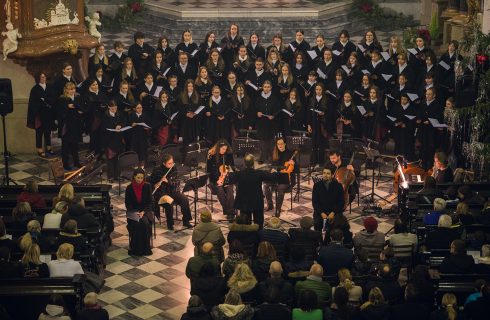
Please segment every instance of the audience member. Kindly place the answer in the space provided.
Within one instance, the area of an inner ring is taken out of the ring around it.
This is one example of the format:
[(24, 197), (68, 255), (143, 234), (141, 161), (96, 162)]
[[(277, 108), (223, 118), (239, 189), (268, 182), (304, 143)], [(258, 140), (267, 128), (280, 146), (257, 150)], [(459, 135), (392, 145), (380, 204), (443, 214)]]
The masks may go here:
[(303, 248), (296, 244), (291, 247), (289, 255), (289, 259), (285, 266), (285, 274), (290, 278), (303, 278), (307, 276), (311, 267), (313, 263), (313, 260), (307, 260)]
[(457, 195), (458, 198), (460, 202), (463, 202), (467, 204), (471, 207), (471, 205), (482, 205), (484, 204), (482, 199), (478, 194), (473, 192), (473, 191), (469, 185), (465, 184), (458, 188)]
[(379, 258), (379, 263), (373, 267), (375, 270), (379, 270), (382, 266), (382, 265), (387, 264), (389, 265), (391, 270), (391, 274), (394, 279), (398, 279), (401, 269), (402, 266), (400, 262), (395, 256), (395, 254), (393, 248), (389, 247), (388, 247), (381, 251)]
[(54, 207), (50, 213), (47, 213), (44, 217), (43, 225), (42, 228), (45, 229), (56, 229), (60, 228), (61, 219), (64, 213), (65, 214), (68, 210), (68, 203), (64, 201), (59, 201)]
[[(229, 225), (229, 232), (227, 238), (227, 242), (231, 243), (235, 240), (240, 240), (242, 247), (251, 257), (255, 254), (256, 247), (259, 242), (258, 232), (259, 228), (259, 224), (250, 224), (246, 215), (238, 215), (235, 220), (235, 222)], [(250, 248), (249, 253), (246, 248)]]
[(294, 308), (292, 311), (292, 320), (323, 320), (323, 313), (322, 309), (318, 307), (320, 303), (318, 297), (317, 293), (313, 290), (309, 289), (305, 289), (300, 292), (298, 299), (298, 308)]
[(355, 234), (353, 241), (355, 247), (378, 247), (383, 248), (385, 241), (385, 237), (383, 233), (377, 231), (378, 225), (377, 220), (373, 217), (368, 217), (363, 220), (364, 229)]
[(220, 263), (213, 255), (213, 243), (207, 242), (202, 245), (201, 254), (193, 257), (189, 258), (186, 268), (186, 276), (190, 279), (192, 279), (199, 276), (200, 271), (203, 265), (207, 262), (211, 262), (219, 274), (220, 270)]
[(254, 320), (278, 320), (291, 319), (291, 312), (288, 306), (280, 301), (283, 294), (280, 288), (274, 285), (268, 286), (263, 296), (264, 302), (256, 307), (255, 310)]
[(437, 310), (433, 311), (430, 317), (431, 320), (460, 320), (465, 319), (463, 313), (458, 310), (457, 303), (457, 299), (455, 295), (451, 293), (445, 293), (442, 298), (442, 308)]
[(352, 273), (357, 276), (364, 276), (369, 275), (372, 268), (372, 266), (373, 262), (369, 261), (369, 256), (368, 251), (364, 248), (356, 248), (355, 251), (355, 259), (352, 270)]
[(466, 253), (465, 242), (462, 240), (458, 239), (451, 242), (450, 249), (450, 255), (444, 258), (438, 270), (442, 273), (454, 274), (463, 273), (473, 273), (475, 270), (474, 258)]
[(290, 239), (290, 247), (292, 248), (295, 246), (300, 246), (306, 251), (304, 255), (310, 255), (315, 259), (317, 249), (322, 243), (322, 231), (313, 230), (311, 229), (313, 225), (313, 217), (305, 216), (300, 219), (300, 228), (290, 228), (288, 232)]
[(73, 261), (74, 249), (73, 245), (66, 243), (62, 243), (59, 247), (56, 253), (57, 259), (49, 261), (48, 265), (49, 269), (50, 277), (72, 277), (76, 274), (85, 274), (79, 262), (74, 260)]
[(38, 220), (30, 220), (27, 225), (27, 233), (20, 237), (18, 241), (20, 250), (24, 253), (33, 243), (37, 243), (40, 246), (41, 252), (50, 252), (50, 247), (49, 243), (41, 232), (41, 226)]
[(97, 228), (98, 224), (96, 219), (94, 215), (90, 212), (83, 206), (79, 204), (73, 204), (69, 206), (68, 212), (62, 215), (60, 226), (64, 226), (66, 222), (71, 219), (75, 220), (77, 222), (78, 228), (83, 229)]
[(259, 242), (268, 241), (274, 248), (278, 257), (281, 261), (284, 261), (289, 243), (289, 237), (287, 233), (283, 232), (281, 224), (281, 220), (277, 217), (271, 217), (267, 222), (264, 228), (259, 231)]
[(476, 272), (479, 273), (486, 274), (490, 274), (490, 244), (486, 244), (481, 247), (481, 256), (477, 261), (476, 268)]
[(251, 320), (254, 314), (254, 310), (251, 305), (243, 303), (241, 298), (240, 293), (233, 289), (229, 289), (231, 290), (226, 294), (224, 303), (214, 307), (211, 313), (212, 320), (223, 320), (230, 319)]
[(10, 259), (10, 251), (8, 247), (0, 247), (0, 278), (6, 279), (9, 278), (17, 278), (22, 277), (22, 269), (21, 265), (15, 262), (11, 262)]
[(385, 301), (382, 291), (377, 287), (373, 287), (369, 292), (368, 299), (362, 306), (361, 304), (360, 310), (361, 316), (363, 320), (385, 320), (389, 319), (390, 311), (390, 307)]
[(16, 206), (12, 211), (12, 222), (10, 226), (12, 229), (21, 230), (25, 229), (29, 221), (39, 219), (33, 211), (32, 213), (31, 207), (28, 202), (19, 202)]
[(195, 295), (192, 295), (189, 299), (188, 305), (185, 313), (181, 316), (180, 320), (211, 320), (211, 316), (199, 296)]
[(335, 229), (341, 230), (343, 234), (343, 238), (342, 243), (345, 247), (352, 248), (353, 246), (353, 235), (350, 229), (350, 225), (346, 217), (342, 214), (337, 214), (339, 215), (334, 215), (333, 219), (326, 224), (326, 230), (325, 234), (324, 243), (326, 244), (330, 243), (331, 239), (330, 232)]
[(298, 281), (295, 286), (295, 294), (298, 300), (297, 300), (299, 305), (299, 297), (302, 291), (309, 289), (315, 292), (318, 299), (318, 307), (322, 308), (325, 304), (325, 303), (331, 299), (331, 288), (330, 284), (322, 280), (323, 274), (323, 269), (321, 265), (316, 263), (311, 266), (309, 276), (303, 281)]
[(52, 206), (55, 207), (58, 202), (62, 201), (66, 202), (70, 204), (75, 196), (73, 184), (67, 183), (62, 186), (61, 187), (59, 191), (57, 196), (53, 198), (52, 202)]
[(430, 315), (429, 310), (425, 305), (417, 302), (417, 296), (416, 288), (412, 284), (408, 284), (405, 289), (404, 297), (405, 301), (404, 303), (396, 304), (391, 307), (391, 314), (390, 319), (395, 320), (411, 320), (415, 319), (420, 320), (428, 320)]
[(460, 221), (462, 225), (471, 225), (476, 223), (477, 221), (476, 219), (472, 214), (469, 207), (468, 203), (464, 202), (459, 202), (456, 208), (456, 216), (459, 221)]
[(245, 263), (250, 265), (250, 261), (244, 251), (240, 241), (238, 240), (233, 240), (229, 245), (229, 251), (228, 256), (225, 260), (222, 267), (222, 272), (225, 278), (225, 279), (229, 279), (233, 273), (237, 264)]
[(25, 251), (21, 261), (23, 268), (23, 274), (24, 278), (40, 278), (38, 277), (44, 278), (49, 277), (49, 269), (46, 263), (41, 262), (40, 257), (40, 246), (34, 243)]
[(444, 194), (441, 190), (437, 189), (436, 182), (435, 178), (431, 176), (427, 176), (424, 181), (424, 185), (422, 189), (417, 192), (417, 203), (424, 204), (431, 204), (433, 203), (435, 198), (443, 198)]
[(332, 288), (332, 295), (335, 295), (336, 290), (339, 288), (345, 288), (348, 293), (348, 303), (353, 306), (358, 307), (362, 299), (362, 287), (358, 286), (352, 281), (352, 277), (349, 269), (343, 268), (338, 271), (339, 286)]
[(424, 224), (427, 225), (437, 225), (440, 217), (441, 215), (445, 214), (446, 205), (446, 201), (444, 199), (440, 198), (436, 198), (433, 202), (433, 211), (432, 211), (428, 213), (424, 216)]
[(226, 280), (218, 273), (220, 272), (216, 270), (216, 266), (210, 261), (203, 264), (197, 277), (191, 278), (191, 289), (190, 291), (191, 295), (195, 295), (202, 297), (202, 301), (208, 310), (210, 310), (215, 306), (221, 303), (223, 303), (225, 295), (227, 291), (227, 287)]
[(234, 272), (230, 278), (227, 282), (227, 284), (230, 289), (239, 293), (244, 302), (248, 303), (252, 303), (256, 301), (257, 287), (258, 282), (250, 267), (244, 263), (239, 263), (236, 267)]
[(7, 232), (6, 227), (2, 218), (0, 218), (0, 247), (6, 247), (11, 251), (15, 250), (17, 248), (17, 244), (10, 238), (7, 236)]
[(59, 294), (52, 294), (49, 299), (44, 312), (40, 314), (38, 320), (70, 320), (69, 312), (66, 310), (65, 303), (63, 297)]
[(481, 289), (482, 291), (482, 289), (486, 283), (487, 282), (483, 279), (477, 279), (475, 282), (474, 286), (475, 288), (475, 292), (469, 295), (466, 300), (465, 302), (465, 306), (469, 303), (473, 301), (475, 301), (482, 296)]
[(469, 303), (465, 306), (464, 311), (465, 318), (468, 320), (483, 320), (488, 319), (488, 315), (490, 314), (490, 284), (486, 284), (482, 286), (481, 292), (482, 296), (475, 301)]
[(58, 247), (64, 243), (71, 243), (74, 247), (75, 253), (80, 253), (84, 254), (87, 250), (87, 242), (86, 238), (81, 235), (78, 231), (78, 226), (76, 221), (72, 219), (66, 221), (63, 228), (59, 233), (56, 246)]
[(343, 240), (343, 232), (339, 229), (335, 229), (330, 232), (330, 237), (331, 239), (330, 244), (320, 249), (317, 261), (322, 266), (324, 271), (326, 275), (335, 275), (339, 269), (344, 268), (351, 269), (354, 261), (353, 251), (343, 246), (342, 242)]
[(450, 243), (454, 240), (460, 238), (458, 230), (451, 228), (452, 220), (450, 216), (444, 214), (439, 218), (438, 225), (436, 229), (431, 231), (426, 235), (426, 239), (425, 244), (428, 250), (433, 249), (446, 249), (450, 247)]
[[(394, 279), (392, 275), (392, 271), (390, 265), (384, 264), (379, 268), (377, 278), (367, 282), (363, 291), (365, 294), (371, 291), (372, 288), (376, 287), (380, 289), (383, 294), (384, 299), (391, 305), (392, 305), (402, 300), (403, 292), (398, 282), (398, 279)], [(363, 299), (367, 300), (368, 296), (366, 295)]]
[(85, 307), (82, 311), (77, 314), (77, 320), (109, 320), (109, 315), (108, 311), (102, 308), (98, 301), (98, 294), (94, 292), (90, 292), (85, 295), (83, 302)]
[(294, 289), (291, 283), (282, 278), (283, 270), (280, 261), (274, 261), (270, 264), (269, 271), (269, 275), (270, 277), (266, 279), (259, 283), (259, 290), (262, 301), (265, 301), (265, 297), (268, 291), (272, 287), (278, 288), (279, 292), (278, 302), (288, 305), (292, 305), (294, 302)]
[(19, 194), (17, 198), (17, 202), (25, 202), (29, 203), (32, 208), (44, 208), (46, 207), (46, 203), (43, 196), (39, 193), (38, 186), (37, 182), (33, 180), (29, 180), (26, 184), (23, 191)]
[(408, 283), (414, 286), (417, 293), (417, 302), (422, 303), (431, 310), (434, 304), (434, 287), (429, 272), (429, 267), (424, 265), (419, 265), (414, 268), (414, 271), (411, 278)]
[(346, 288), (338, 286), (333, 293), (333, 302), (329, 308), (325, 309), (325, 319), (340, 320), (356, 320), (360, 319), (360, 315), (358, 311), (358, 306), (355, 307), (349, 304), (349, 294)]
[(265, 280), (269, 273), (269, 269), (271, 262), (278, 260), (275, 250), (271, 243), (265, 241), (261, 241), (258, 247), (257, 256), (252, 261), (252, 269), (254, 274), (259, 282)]
[(224, 260), (224, 253), (223, 246), (225, 243), (225, 239), (221, 230), (220, 226), (212, 221), (212, 217), (210, 211), (205, 211), (201, 213), (201, 223), (196, 225), (192, 234), (192, 242), (195, 246), (194, 251), (194, 255), (196, 256), (200, 254), (200, 250), (202, 246), (205, 242), (209, 242), (213, 244), (213, 254), (221, 264)]
[(408, 231), (408, 227), (406, 223), (402, 222), (402, 220), (398, 219), (394, 222), (394, 234), (389, 237), (389, 244), (394, 247), (412, 245), (414, 251), (416, 251), (418, 242), (416, 234), (410, 233)]

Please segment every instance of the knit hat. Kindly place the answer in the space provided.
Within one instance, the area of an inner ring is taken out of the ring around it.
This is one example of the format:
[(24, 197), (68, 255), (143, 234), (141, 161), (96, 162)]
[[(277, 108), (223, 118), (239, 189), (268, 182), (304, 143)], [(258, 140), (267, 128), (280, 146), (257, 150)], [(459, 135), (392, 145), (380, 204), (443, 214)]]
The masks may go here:
[(300, 220), (300, 227), (303, 229), (310, 229), (313, 225), (313, 221), (312, 217), (307, 216), (303, 216)]
[(363, 223), (365, 228), (367, 232), (371, 233), (377, 230), (378, 224), (377, 220), (375, 218), (371, 217), (368, 217), (364, 219)]
[(281, 220), (279, 218), (275, 217), (271, 217), (268, 221), (268, 227), (272, 229), (280, 229), (281, 225)]
[(205, 211), (201, 213), (201, 222), (211, 222), (212, 220), (211, 213), (209, 211)]

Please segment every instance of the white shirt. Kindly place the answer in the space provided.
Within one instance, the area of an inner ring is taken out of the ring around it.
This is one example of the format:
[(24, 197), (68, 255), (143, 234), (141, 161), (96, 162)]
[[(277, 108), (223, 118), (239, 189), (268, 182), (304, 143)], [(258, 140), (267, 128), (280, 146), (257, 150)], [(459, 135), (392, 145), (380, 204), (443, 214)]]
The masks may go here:
[(408, 103), (404, 105), (403, 104), (401, 105), (403, 109), (404, 110), (405, 110), (411, 105)]
[(48, 266), (50, 273), (50, 277), (72, 277), (76, 274), (85, 274), (79, 262), (72, 259), (67, 260), (65, 259), (59, 259), (57, 260), (52, 260), (48, 262)]
[(187, 67), (187, 64), (184, 65), (180, 64), (180, 66), (183, 72), (185, 72)]
[(372, 61), (371, 62), (371, 63), (374, 69), (380, 62), (381, 64), (381, 60), (376, 61), (378, 62)]
[(336, 85), (338, 89), (341, 85), (343, 83), (341, 82), (343, 81), (336, 81)]
[(43, 84), (39, 83), (39, 85), (44, 89), (42, 90), (46, 90), (46, 83)]
[(259, 70), (255, 70), (257, 77), (259, 77), (264, 73), (264, 69), (260, 70), (259, 72)]
[(295, 65), (296, 69), (300, 70), (303, 66), (302, 64), (297, 64)]
[(271, 95), (272, 92), (267, 93), (267, 94), (264, 92), (262, 92), (261, 96), (266, 99), (268, 99)]
[(119, 94), (120, 92), (120, 96), (121, 94), (126, 100), (127, 94), (128, 93), (124, 93), (120, 91)]
[(212, 97), (212, 101), (216, 103), (217, 104), (219, 104), (221, 100), (221, 96), (220, 96), (217, 98), (216, 99), (213, 95)]
[(60, 226), (62, 215), (61, 213), (49, 213), (44, 216), (43, 225), (43, 229), (55, 229), (60, 227)]
[(322, 96), (320, 96), (316, 95), (316, 99), (318, 103), (322, 98)]
[(146, 88), (147, 88), (150, 92), (153, 86), (153, 84), (151, 84), (145, 83)]
[(402, 73), (403, 71), (407, 66), (406, 62), (404, 65), (398, 65), (399, 69), (399, 73)]
[(111, 117), (115, 117), (116, 113), (110, 112), (109, 110), (109, 114)]
[(123, 53), (114, 52), (115, 55), (119, 58), (121, 58), (122, 54)]
[(238, 56), (239, 61), (242, 62), (246, 61), (248, 57), (246, 54), (243, 59), (241, 56)]

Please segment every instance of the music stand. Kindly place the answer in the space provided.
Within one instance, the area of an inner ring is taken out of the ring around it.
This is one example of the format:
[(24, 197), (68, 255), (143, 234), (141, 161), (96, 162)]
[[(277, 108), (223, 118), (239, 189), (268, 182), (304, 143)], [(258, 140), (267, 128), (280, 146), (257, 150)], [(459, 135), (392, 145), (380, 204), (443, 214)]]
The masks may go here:
[(189, 177), (191, 176), (192, 171), (195, 171), (196, 176), (198, 175), (199, 163), (206, 163), (209, 149), (207, 148), (201, 148), (201, 145), (205, 145), (205, 142), (198, 142), (196, 143), (189, 144), (187, 150), (195, 149), (191, 151), (187, 151), (184, 162), (184, 166), (185, 165), (190, 168)]
[[(391, 203), (392, 202), (383, 197), (379, 195), (375, 192), (375, 183), (374, 185), (375, 178), (374, 167), (372, 170), (371, 193), (367, 195), (365, 195), (361, 197), (362, 199), (370, 197), (371, 198), (369, 202), (375, 204), (374, 197), (376, 197), (389, 203)], [(367, 159), (370, 159), (373, 163), (378, 159), (383, 157), (377, 149), (375, 149), (368, 147), (363, 146), (364, 152), (366, 153)]]
[(306, 159), (308, 161), (305, 167), (307, 168), (308, 172), (306, 176), (309, 183), (309, 177), (311, 177), (311, 159), (312, 139), (306, 136), (307, 132), (305, 131), (293, 130), (292, 132), (300, 135), (296, 136), (286, 136), (286, 142), (288, 146), (291, 146), (291, 149), (299, 150), (296, 163), (297, 163), (298, 167), (297, 182), (296, 180), (297, 188), (296, 193), (293, 198), (293, 201), (295, 198), (299, 202), (300, 191), (312, 191), (307, 188), (301, 188), (300, 182), (301, 178), (301, 168), (304, 161), (302, 157), (303, 154), (307, 155), (308, 154), (311, 156)]
[(234, 154), (238, 157), (243, 157), (247, 154), (252, 154), (257, 155), (257, 151), (260, 150), (260, 140), (258, 140), (247, 138), (235, 138), (232, 143), (233, 147)]
[[(194, 177), (190, 178), (186, 181), (182, 191), (184, 194), (184, 192), (193, 191), (194, 193), (193, 201), (194, 203), (194, 224), (192, 228), (196, 227), (197, 221), (197, 202), (199, 201), (198, 196), (198, 189), (205, 186), (207, 182), (209, 175), (207, 174), (200, 174), (202, 175), (197, 175)], [(174, 233), (177, 233), (184, 230), (190, 229), (190, 227), (183, 227), (183, 228), (179, 230), (175, 230)]]

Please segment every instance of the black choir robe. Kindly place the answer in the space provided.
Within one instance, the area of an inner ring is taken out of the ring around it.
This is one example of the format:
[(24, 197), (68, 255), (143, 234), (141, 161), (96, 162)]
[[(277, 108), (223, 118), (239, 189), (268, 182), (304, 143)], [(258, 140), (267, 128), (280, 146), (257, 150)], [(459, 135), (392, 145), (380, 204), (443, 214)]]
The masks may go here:
[(152, 132), (154, 141), (159, 145), (164, 146), (171, 143), (176, 142), (176, 134), (178, 127), (179, 120), (182, 118), (182, 114), (177, 114), (172, 120), (171, 118), (174, 113), (177, 112), (177, 109), (173, 103), (168, 102), (164, 107), (160, 101), (157, 101), (154, 106), (153, 115), (151, 122)]
[(237, 82), (245, 83), (248, 73), (253, 71), (254, 70), (254, 66), (252, 61), (248, 54), (246, 59), (242, 61), (237, 57), (234, 61), (230, 68), (233, 72), (234, 71), (237, 77)]
[(353, 100), (356, 106), (359, 105), (363, 105), (364, 102), (369, 98), (369, 94), (370, 86), (365, 87), (361, 84), (362, 85), (354, 86), (353, 95)]
[[(299, 43), (295, 40), (293, 40), (289, 45), (287, 49), (290, 53), (291, 59), (290, 64), (293, 65), (295, 64), (294, 57), (295, 55), (298, 51), (303, 53), (304, 59), (303, 63), (307, 64), (308, 60), (308, 56), (307, 51), (311, 48), (309, 43), (305, 40), (304, 40), (300, 43)], [(294, 49), (291, 48), (292, 45)]]
[(249, 85), (246, 85), (246, 89), (249, 96), (253, 102), (255, 101), (260, 94), (263, 83), (267, 80), (272, 82), (272, 79), (270, 73), (266, 72), (264, 68), (261, 73), (257, 73), (257, 71), (255, 70), (251, 70), (247, 73), (246, 80), (244, 81), (249, 81), (259, 89), (257, 90), (256, 90)]
[(199, 96), (203, 104), (207, 104), (211, 95), (213, 84), (208, 80), (205, 84), (204, 82), (198, 83), (196, 81), (195, 85), (195, 89)]
[(89, 73), (91, 76), (95, 76), (95, 73), (99, 66), (103, 69), (104, 73), (109, 72), (108, 68), (110, 64), (109, 56), (105, 55), (102, 58), (98, 56), (98, 54), (97, 53), (92, 56), (89, 59), (88, 65)]
[(48, 84), (44, 90), (41, 85), (37, 84), (32, 87), (29, 97), (27, 116), (27, 127), (32, 129), (43, 128), (50, 131), (53, 127), (56, 114), (55, 105), (49, 92), (53, 90)]
[(190, 62), (186, 65), (185, 70), (183, 69), (181, 65), (177, 62), (174, 67), (170, 70), (170, 73), (176, 76), (177, 76), (178, 86), (181, 88), (183, 88), (186, 81), (190, 79), (194, 80), (196, 78), (197, 74), (197, 67), (193, 64)]
[(236, 94), (231, 97), (232, 111), (232, 119), (233, 127), (235, 132), (234, 135), (239, 135), (240, 129), (247, 129), (255, 125), (256, 113), (251, 103), (251, 99), (246, 95), (240, 99)]
[(395, 103), (389, 111), (390, 116), (396, 118), (392, 128), (392, 135), (395, 141), (395, 154), (399, 154), (403, 155), (407, 159), (412, 159), (414, 150), (413, 151), (415, 140), (414, 136), (415, 130), (415, 124), (417, 113), (415, 105), (409, 103), (407, 106), (403, 106), (399, 103)]
[(280, 131), (284, 137), (292, 135), (292, 130), (306, 131), (305, 122), (305, 112), (302, 107), (302, 104), (299, 98), (294, 103), (288, 98), (284, 103), (284, 107), (282, 107), (293, 115), (291, 116), (282, 111), (280, 113), (281, 122)]
[(261, 112), (266, 115), (274, 116), (274, 119), (270, 120), (266, 116), (257, 117), (256, 124), (257, 134), (260, 140), (271, 140), (274, 138), (277, 128), (277, 117), (280, 110), (281, 105), (279, 99), (271, 93), (266, 99), (263, 93), (259, 95), (256, 101), (255, 106), (255, 112)]
[(165, 49), (161, 48), (157, 48), (156, 51), (163, 53), (163, 60), (162, 62), (169, 66), (173, 66), (174, 65), (176, 60), (176, 56), (174, 50), (170, 47), (166, 47)]
[(432, 167), (433, 163), (434, 153), (436, 149), (436, 144), (440, 142), (439, 138), (443, 131), (437, 128), (434, 128), (428, 119), (431, 118), (437, 119), (442, 124), (444, 121), (443, 113), (444, 111), (440, 104), (433, 100), (429, 105), (425, 99), (418, 108), (417, 118), (418, 125), (417, 138), (421, 144), (420, 152), (420, 156), (423, 162), (422, 164), (424, 169), (428, 169)]
[(332, 51), (336, 51), (335, 50), (340, 52), (340, 54), (338, 55), (333, 54), (335, 60), (337, 60), (337, 63), (340, 65), (346, 64), (351, 53), (356, 51), (357, 49), (356, 45), (352, 42), (351, 41), (347, 41), (345, 45), (340, 42), (341, 41), (336, 41), (332, 46)]
[(107, 71), (111, 80), (117, 77), (120, 73), (122, 69), (124, 60), (128, 57), (126, 53), (122, 52), (124, 53), (121, 53), (121, 56), (119, 56), (115, 53), (112, 54), (109, 59), (109, 65), (106, 71)]
[(318, 78), (319, 81), (323, 82), (326, 87), (327, 87), (332, 84), (331, 83), (335, 82), (335, 73), (336, 71), (339, 67), (337, 63), (335, 63), (333, 59), (331, 61), (327, 61), (323, 60), (319, 62), (313, 70), (318, 73), (318, 69), (319, 70), (325, 75), (325, 79), (319, 75)]
[(261, 58), (264, 60), (266, 59), (266, 55), (265, 57), (266, 52), (264, 48), (259, 44), (256, 45), (254, 49), (250, 42), (246, 47), (247, 49), (247, 55), (252, 59), (250, 60), (255, 61), (258, 59), (256, 58)]
[(187, 112), (195, 112), (201, 105), (200, 100), (198, 97), (197, 102), (190, 99), (186, 101), (179, 97), (178, 107), (178, 112), (179, 110), (181, 118), (180, 127), (180, 133), (183, 139), (184, 145), (191, 143), (197, 142), (201, 129), (201, 123), (203, 115), (204, 110), (200, 113), (192, 118), (187, 117)]
[(368, 64), (370, 62), (371, 58), (371, 53), (375, 50), (379, 52), (382, 52), (382, 46), (378, 43), (373, 42), (369, 44), (368, 44), (364, 41), (363, 41), (357, 46), (356, 50), (358, 54), (358, 58), (360, 63), (364, 65)]
[(125, 123), (124, 123), (122, 118), (118, 112), (115, 113), (115, 116), (111, 116), (107, 111), (103, 118), (102, 125), (102, 144), (105, 149), (107, 159), (112, 159), (124, 151), (124, 145), (122, 132), (110, 131), (106, 129), (115, 129), (118, 125), (124, 127)]
[(197, 44), (196, 43), (192, 43), (186, 44), (182, 42), (175, 47), (175, 52), (177, 56), (182, 52), (187, 53), (189, 58), (189, 62), (197, 65), (199, 62), (199, 48)]
[[(221, 98), (217, 104), (211, 97), (205, 111), (211, 113), (211, 115), (208, 119), (207, 123), (206, 134), (207, 140), (213, 144), (220, 139), (225, 139), (231, 144), (231, 120), (233, 116), (231, 110), (232, 108), (229, 99), (222, 95)], [(223, 119), (219, 118), (223, 117)]]
[(163, 86), (162, 87), (166, 86), (167, 82), (167, 76), (168, 74), (169, 76), (171, 67), (165, 63), (163, 62), (158, 65), (151, 63), (147, 71), (148, 72), (152, 74), (154, 83), (155, 83), (159, 86)]
[(182, 88), (178, 86), (173, 88), (168, 85), (165, 88), (166, 91), (169, 95), (169, 102), (176, 104), (178, 102), (180, 94), (182, 90)]
[(371, 139), (379, 141), (381, 125), (385, 123), (386, 113), (382, 111), (385, 109), (380, 99), (373, 102), (368, 98), (363, 105), (366, 111), (366, 113), (362, 116), (363, 130), (363, 134), (365, 138)]
[[(352, 101), (350, 106), (346, 106), (343, 102), (337, 108), (339, 113), (338, 126), (338, 130), (342, 130), (342, 134), (350, 135), (350, 138), (357, 138), (361, 137), (361, 132), (360, 123), (358, 115), (358, 111), (353, 102)], [(346, 120), (350, 120), (352, 122), (349, 124), (344, 124), (340, 119), (342, 118)]]
[[(323, 95), (321, 99), (318, 101), (314, 92), (310, 98), (308, 106), (308, 110), (305, 111), (307, 115), (307, 124), (311, 126), (312, 130), (312, 134), (313, 144), (317, 145), (321, 142), (327, 137), (326, 134), (333, 134), (335, 129), (335, 123), (337, 116), (328, 106), (328, 100), (327, 96)], [(313, 110), (324, 112), (324, 115), (321, 115)]]
[(308, 74), (310, 70), (309, 66), (308, 66), (306, 61), (303, 61), (302, 65), (298, 65), (294, 64), (291, 65), (291, 72), (295, 81), (296, 85), (300, 85), (307, 81), (308, 79)]
[(140, 125), (133, 126), (133, 124), (145, 124), (151, 127), (150, 116), (149, 118), (144, 110), (139, 116), (135, 111), (129, 117), (129, 121), (126, 123), (133, 128), (129, 130), (130, 138), (130, 149), (138, 154), (138, 158), (140, 163), (144, 163), (147, 159), (148, 155), (148, 146), (149, 148), (148, 138), (152, 128), (147, 128)]
[(400, 74), (404, 74), (407, 80), (408, 80), (407, 85), (414, 87), (416, 86), (416, 81), (417, 79), (415, 70), (414, 66), (410, 63), (407, 63), (405, 67), (402, 70), (398, 64), (394, 66), (392, 71), (393, 77), (395, 80), (397, 84), (398, 82), (398, 78)]
[[(59, 99), (57, 104), (58, 112), (58, 119), (59, 131), (60, 137), (64, 140), (71, 142), (77, 143), (82, 141), (83, 125), (83, 111), (82, 107), (83, 101), (79, 95), (75, 95), (75, 99), (68, 98), (63, 96)], [(67, 106), (74, 103), (75, 109), (72, 109)]]
[(208, 77), (210, 78), (214, 85), (218, 85), (219, 87), (223, 89), (223, 83), (228, 80), (226, 80), (225, 70), (225, 66), (224, 63), (219, 63), (219, 62), (216, 64), (211, 61), (205, 64), (208, 71)]
[(107, 109), (108, 98), (105, 94), (100, 91), (96, 93), (89, 90), (83, 97), (85, 127), (87, 132), (93, 133), (99, 130), (104, 114)]
[[(150, 112), (151, 112), (152, 109), (155, 102), (158, 101), (158, 98), (154, 96), (158, 86), (154, 81), (150, 87), (146, 86), (148, 85), (144, 82), (139, 85), (138, 85), (136, 90), (137, 94), (137, 98), (141, 103), (145, 111)], [(145, 97), (141, 98), (141, 94), (144, 92), (148, 94)]]
[[(135, 43), (133, 43), (128, 50), (128, 55), (132, 60), (137, 73), (140, 78), (144, 78), (144, 73), (147, 69), (151, 62), (154, 50), (149, 44), (145, 43), (141, 46)], [(148, 54), (145, 58), (144, 53)]]
[(321, 48), (320, 48), (316, 45), (312, 47), (311, 48), (309, 51), (315, 51), (316, 55), (315, 59), (312, 59), (309, 53), (307, 53), (307, 57), (309, 62), (310, 68), (313, 69), (318, 63), (322, 61), (324, 56), (324, 52), (327, 48), (327, 46), (325, 45)]
[(242, 45), (244, 45), (244, 41), (242, 37), (238, 35), (234, 38), (233, 39), (230, 35), (224, 37), (221, 41), (221, 54), (229, 70), (231, 67), (234, 61), (235, 56), (238, 52), (238, 48)]
[(219, 47), (218, 43), (215, 41), (210, 45), (206, 42), (207, 43), (204, 42), (200, 44), (198, 49), (199, 51), (197, 55), (198, 56), (199, 64), (201, 65), (205, 65), (207, 62), (209, 58), (210, 53), (212, 49), (217, 48)]

